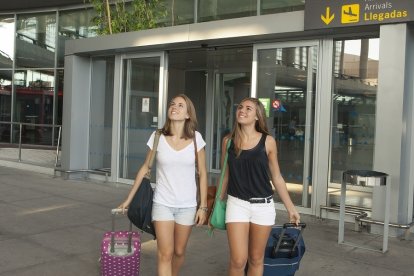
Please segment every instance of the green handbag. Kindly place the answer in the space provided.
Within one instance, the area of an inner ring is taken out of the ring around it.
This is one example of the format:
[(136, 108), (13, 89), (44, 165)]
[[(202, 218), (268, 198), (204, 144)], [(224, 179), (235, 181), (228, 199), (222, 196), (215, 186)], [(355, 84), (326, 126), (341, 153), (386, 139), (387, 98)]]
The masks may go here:
[(220, 196), (222, 188), (223, 181), (225, 173), (228, 156), (228, 150), (231, 143), (231, 139), (229, 139), (226, 146), (226, 152), (223, 165), (223, 168), (221, 172), (221, 176), (218, 189), (217, 189), (213, 210), (210, 219), (210, 225), (212, 229), (211, 230), (215, 228), (223, 230), (227, 229), (226, 228), (225, 220), (226, 214), (226, 200), (221, 200), (219, 196)]

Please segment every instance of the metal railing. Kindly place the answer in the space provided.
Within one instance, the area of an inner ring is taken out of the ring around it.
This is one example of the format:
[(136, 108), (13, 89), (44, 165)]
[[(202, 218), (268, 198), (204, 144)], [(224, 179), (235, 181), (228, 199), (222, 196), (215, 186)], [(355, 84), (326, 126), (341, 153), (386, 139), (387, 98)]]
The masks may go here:
[[(2, 155), (0, 155), (0, 159), (15, 159), (19, 162), (23, 162), (22, 153), (24, 149), (32, 149), (41, 151), (48, 150), (55, 150), (54, 164), (48, 164), (56, 167), (59, 162), (59, 155), (61, 143), (61, 136), (62, 126), (59, 125), (24, 123), (0, 121), (0, 136), (1, 148), (10, 150), (6, 154), (4, 150)], [(44, 163), (45, 160), (43, 160), (34, 153), (31, 161), (29, 157), (26, 161), (33, 163)], [(17, 153), (14, 151), (10, 151), (13, 149), (17, 149)], [(57, 131), (57, 139), (55, 138)]]
[(91, 169), (85, 169), (67, 170), (63, 170), (65, 169), (55, 167), (54, 170), (54, 177), (56, 177), (56, 172), (67, 173), (65, 174), (78, 173), (85, 173), (100, 174), (105, 175), (105, 182), (108, 182), (109, 178), (110, 174), (111, 176), (111, 172), (110, 168)]
[[(62, 130), (62, 126), (60, 125), (37, 124), (27, 123), (16, 123), (0, 121), (0, 140), (2, 143), (0, 149), (17, 149), (17, 153), (14, 151), (5, 155), (0, 154), (0, 159), (15, 159), (19, 162), (23, 162), (22, 153), (24, 149), (38, 149), (41, 151), (46, 149), (53, 150), (54, 154), (54, 163), (49, 165), (54, 166), (54, 175), (56, 178), (56, 173), (59, 172), (67, 174), (76, 173), (88, 173), (105, 175), (105, 182), (108, 182), (109, 176), (112, 174), (110, 168), (86, 169), (67, 170), (60, 168), (60, 154)], [(53, 128), (47, 135), (49, 135), (49, 145), (43, 141), (43, 144), (35, 143), (24, 143), (24, 140), (29, 140), (24, 136), (25, 128), (29, 128), (31, 132), (35, 132), (45, 128)], [(55, 139), (55, 128), (58, 128), (57, 133), (57, 139)], [(24, 160), (25, 162), (29, 162), (31, 160)]]
[[(360, 223), (363, 223), (379, 225), (384, 225), (384, 222), (379, 220), (375, 220), (368, 217), (368, 212), (372, 210), (369, 208), (349, 205), (345, 205), (345, 214), (354, 216), (355, 222), (354, 231), (360, 231)], [(405, 230), (404, 231), (404, 239), (408, 240), (410, 232), (410, 228), (414, 226), (414, 221), (407, 224), (391, 223), (387, 224), (391, 227)], [(332, 205), (334, 206), (328, 206), (320, 205), (320, 218), (322, 218), (322, 210), (333, 212), (340, 212), (340, 206)]]

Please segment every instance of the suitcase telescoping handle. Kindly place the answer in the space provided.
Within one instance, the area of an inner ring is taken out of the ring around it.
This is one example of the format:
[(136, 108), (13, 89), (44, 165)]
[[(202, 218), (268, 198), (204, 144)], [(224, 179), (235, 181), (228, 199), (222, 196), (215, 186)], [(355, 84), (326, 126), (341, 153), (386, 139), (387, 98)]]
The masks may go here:
[(295, 241), (295, 243), (291, 250), (291, 253), (293, 253), (299, 242), (302, 237), (302, 234), (305, 227), (306, 229), (306, 223), (298, 223), (300, 224), (292, 223), (285, 223), (283, 226), (283, 228), (279, 237), (278, 242), (276, 248), (274, 252), (277, 253), (281, 244), (282, 240), (282, 238), (284, 235), (287, 228), (300, 228), (300, 231)]
[[(113, 209), (111, 210), (112, 218), (112, 222), (111, 237), (110, 252), (113, 253), (115, 252), (115, 216), (118, 214), (123, 214), (122, 209)], [(132, 250), (132, 222), (129, 223), (128, 242), (128, 246), (127, 251), (129, 254)]]
[(297, 223), (299, 224), (293, 223), (285, 223), (284, 225), (283, 223), (283, 228), (294, 227), (298, 228), (300, 227), (302, 229), (306, 228), (306, 223)]

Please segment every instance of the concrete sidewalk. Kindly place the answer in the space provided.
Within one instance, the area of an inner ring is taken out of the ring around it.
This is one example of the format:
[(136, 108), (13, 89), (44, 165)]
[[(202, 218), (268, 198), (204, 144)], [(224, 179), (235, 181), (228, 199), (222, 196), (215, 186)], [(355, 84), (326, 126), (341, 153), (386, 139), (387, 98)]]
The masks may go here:
[[(101, 239), (104, 232), (111, 228), (110, 209), (118, 205), (128, 193), (131, 186), (120, 184), (65, 180), (48, 175), (15, 169), (0, 167), (0, 243), (0, 276), (16, 276), (33, 275), (38, 276), (93, 275), (98, 276), (100, 272), (99, 260)], [(302, 220), (309, 225), (304, 233), (306, 252), (296, 275), (414, 275), (414, 267), (412, 259), (414, 255), (414, 242), (390, 237), (388, 253), (384, 254), (337, 244), (338, 221), (320, 220), (310, 216), (303, 215)], [(208, 237), (205, 226), (193, 230), (188, 247), (187, 256), (182, 275), (227, 275), (228, 250), (225, 232), (217, 230), (214, 237)], [(148, 234), (143, 234), (141, 261), (141, 275), (156, 275), (156, 243)], [(360, 233), (351, 233), (356, 239), (372, 240), (372, 235)], [(116, 220), (120, 229), (127, 229), (127, 218), (121, 217)], [(286, 214), (282, 211), (278, 211), (277, 223), (285, 222)], [(353, 225), (348, 225), (348, 231), (352, 230)]]

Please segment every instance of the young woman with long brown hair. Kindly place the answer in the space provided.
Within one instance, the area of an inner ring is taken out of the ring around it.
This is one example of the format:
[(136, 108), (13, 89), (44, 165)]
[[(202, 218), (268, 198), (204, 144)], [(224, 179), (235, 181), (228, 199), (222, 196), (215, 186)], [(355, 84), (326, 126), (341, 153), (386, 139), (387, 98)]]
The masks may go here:
[(228, 154), (228, 159), (226, 172), (223, 183), (221, 198), (225, 197), (227, 192), (226, 226), (230, 251), (229, 276), (244, 275), (245, 265), (248, 261), (248, 275), (263, 275), (263, 269), (264, 255), (266, 243), (275, 220), (276, 214), (273, 199), (272, 183), (280, 198), (287, 209), (290, 222), (299, 223), (300, 217), (289, 196), (285, 182), (281, 174), (277, 158), (277, 148), (275, 139), (269, 134), (266, 122), (264, 106), (257, 98), (244, 98), (237, 108), (235, 122), (232, 132), (222, 140), (222, 161), (224, 157), (228, 139), (232, 139)]
[[(156, 156), (156, 183), (153, 201), (152, 219), (154, 223), (157, 240), (158, 276), (164, 276), (179, 275), (180, 269), (184, 262), (185, 251), (193, 224), (202, 225), (207, 218), (207, 177), (205, 161), (205, 143), (200, 133), (196, 131), (197, 123), (195, 108), (190, 99), (184, 93), (176, 96), (170, 101), (168, 109), (167, 120), (162, 129)], [(146, 160), (138, 172), (132, 188), (127, 198), (119, 207), (125, 210), (129, 205), (143, 178), (148, 171), (149, 157), (151, 153), (155, 135), (155, 131), (149, 139), (147, 144), (149, 148)], [(195, 152), (198, 154), (198, 165), (200, 184), (200, 207), (197, 208), (195, 170)], [(196, 139), (197, 149), (195, 151), (193, 139)]]

